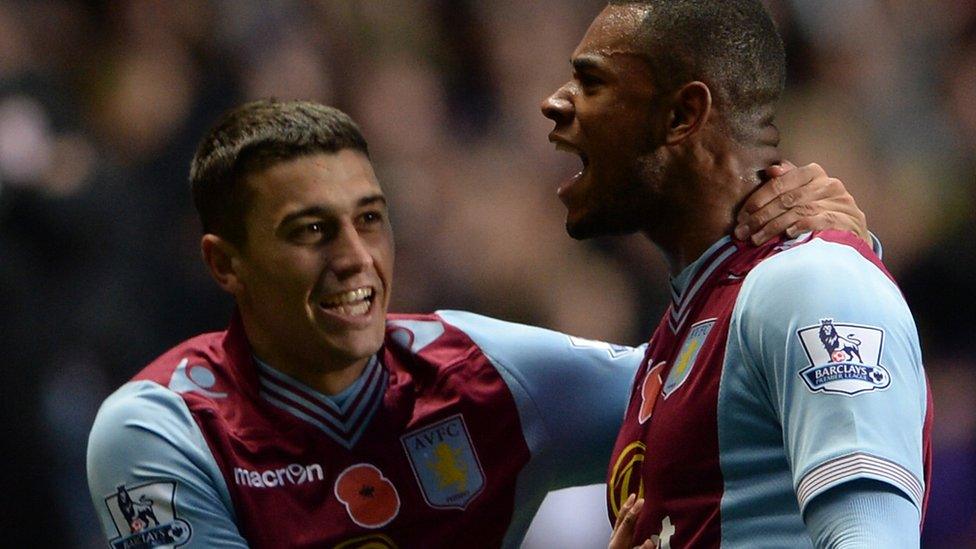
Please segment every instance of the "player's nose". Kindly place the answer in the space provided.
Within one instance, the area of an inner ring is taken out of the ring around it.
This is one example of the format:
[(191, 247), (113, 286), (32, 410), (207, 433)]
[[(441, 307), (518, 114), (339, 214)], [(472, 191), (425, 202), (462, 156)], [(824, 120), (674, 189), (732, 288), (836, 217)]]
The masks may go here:
[(341, 229), (333, 242), (332, 251), (331, 269), (340, 278), (361, 272), (367, 268), (373, 261), (373, 257), (368, 246), (356, 228), (350, 224)]
[(570, 98), (570, 94), (568, 88), (569, 82), (558, 89), (541, 103), (541, 110), (544, 116), (556, 122), (557, 125), (570, 121), (574, 113), (574, 107)]

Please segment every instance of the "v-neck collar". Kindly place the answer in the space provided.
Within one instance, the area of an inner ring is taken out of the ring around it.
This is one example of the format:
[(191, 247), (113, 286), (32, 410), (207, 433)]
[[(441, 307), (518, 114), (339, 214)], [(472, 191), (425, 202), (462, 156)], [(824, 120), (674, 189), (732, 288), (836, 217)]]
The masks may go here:
[(352, 448), (365, 430), (374, 414), (381, 404), (389, 382), (389, 373), (374, 355), (369, 361), (358, 379), (349, 387), (337, 395), (328, 396), (254, 358), (258, 370), (259, 394), (267, 402), (318, 428), (340, 445), (348, 449)]
[(675, 276), (670, 279), (672, 302), (669, 319), (669, 326), (673, 332), (678, 332), (684, 324), (691, 308), (691, 304), (705, 282), (718, 267), (727, 259), (736, 252), (737, 248), (730, 236), (724, 236), (708, 248), (701, 256)]

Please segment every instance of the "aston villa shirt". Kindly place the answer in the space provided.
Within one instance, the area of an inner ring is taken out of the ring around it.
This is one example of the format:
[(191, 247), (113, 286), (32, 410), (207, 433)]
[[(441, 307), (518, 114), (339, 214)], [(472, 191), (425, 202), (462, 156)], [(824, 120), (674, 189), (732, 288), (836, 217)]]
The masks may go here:
[(608, 508), (612, 522), (630, 492), (646, 498), (636, 525), (635, 542), (650, 538), (661, 547), (812, 547), (802, 516), (809, 503), (828, 490), (859, 479), (884, 483), (912, 503), (922, 517), (926, 500), (930, 459), (929, 431), (932, 413), (914, 322), (901, 293), (875, 254), (850, 233), (822, 232), (785, 242), (778, 240), (757, 248), (723, 238), (673, 280), (673, 301), (652, 338), (632, 389), (630, 401), (608, 470)]
[(339, 395), (325, 396), (254, 358), (238, 318), (227, 331), (194, 337), (164, 354), (106, 400), (100, 410), (90, 437), (88, 464), (91, 493), (110, 547), (482, 547), (517, 546), (548, 490), (601, 482), (642, 349), (615, 346), (457, 311), (444, 311), (429, 315), (390, 315), (384, 346), (355, 383)]

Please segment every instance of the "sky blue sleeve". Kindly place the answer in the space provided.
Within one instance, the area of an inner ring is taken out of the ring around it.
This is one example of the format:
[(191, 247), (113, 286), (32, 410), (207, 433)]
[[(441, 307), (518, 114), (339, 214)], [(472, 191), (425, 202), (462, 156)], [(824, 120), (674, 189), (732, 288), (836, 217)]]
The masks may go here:
[(644, 347), (634, 348), (578, 338), (545, 329), (507, 322), (461, 311), (439, 311), (438, 315), (450, 324), (464, 331), (492, 361), (513, 393), (533, 459), (545, 459), (551, 479), (550, 489), (598, 483), (605, 481), (607, 462), (625, 411), (633, 378), (643, 356)]
[(783, 252), (758, 265), (745, 279), (735, 308), (745, 359), (758, 372), (783, 432), (784, 446), (801, 510), (816, 496), (847, 481), (868, 478), (891, 484), (920, 509), (924, 492), (922, 431), (926, 409), (926, 386), (915, 323), (899, 290), (885, 274), (851, 247), (818, 239)]
[(182, 399), (178, 394), (150, 381), (139, 381), (126, 384), (107, 399), (100, 409), (90, 434), (87, 459), (88, 479), (92, 500), (110, 546), (139, 546), (140, 535), (170, 540), (167, 546), (184, 543), (183, 547), (243, 548), (248, 546), (235, 525), (232, 505), (226, 484), (203, 436)]
[(805, 515), (805, 520), (815, 546), (819, 549), (872, 549), (882, 547), (896, 547), (902, 549), (918, 548), (920, 544), (919, 512), (910, 501), (890, 485), (868, 480), (860, 480), (841, 485), (825, 492), (811, 502)]

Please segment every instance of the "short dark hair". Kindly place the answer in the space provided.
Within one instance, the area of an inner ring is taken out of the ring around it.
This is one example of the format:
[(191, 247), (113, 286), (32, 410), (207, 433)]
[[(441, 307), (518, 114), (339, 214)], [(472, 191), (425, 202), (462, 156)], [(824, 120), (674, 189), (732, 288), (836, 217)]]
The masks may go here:
[(205, 233), (216, 234), (239, 246), (247, 242), (244, 220), (250, 193), (244, 181), (247, 176), (261, 171), (277, 163), (320, 152), (337, 152), (346, 148), (357, 150), (369, 156), (367, 143), (355, 122), (346, 114), (336, 108), (305, 101), (281, 102), (270, 98), (244, 104), (224, 114), (209, 133), (201, 140), (191, 164), (190, 179), (193, 199)]
[(740, 134), (771, 120), (775, 103), (784, 88), (786, 71), (785, 50), (772, 18), (759, 0), (609, 0), (610, 5), (633, 5), (647, 10), (638, 39), (638, 45), (651, 62), (656, 86), (666, 93), (677, 90), (682, 84), (700, 79), (710, 87), (727, 114), (734, 133)]

